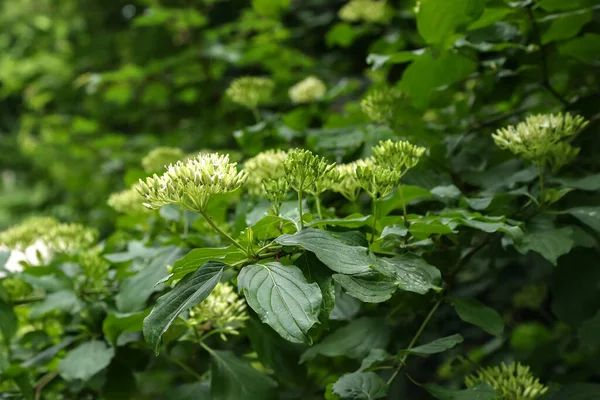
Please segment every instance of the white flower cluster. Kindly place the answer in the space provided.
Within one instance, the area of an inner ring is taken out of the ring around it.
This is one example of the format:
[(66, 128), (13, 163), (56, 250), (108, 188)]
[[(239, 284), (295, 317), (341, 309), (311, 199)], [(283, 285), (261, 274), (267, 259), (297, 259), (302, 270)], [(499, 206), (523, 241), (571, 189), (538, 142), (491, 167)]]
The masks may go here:
[(326, 85), (321, 80), (314, 76), (310, 76), (297, 83), (289, 89), (289, 96), (293, 103), (308, 103), (318, 101), (323, 99), (327, 90)]

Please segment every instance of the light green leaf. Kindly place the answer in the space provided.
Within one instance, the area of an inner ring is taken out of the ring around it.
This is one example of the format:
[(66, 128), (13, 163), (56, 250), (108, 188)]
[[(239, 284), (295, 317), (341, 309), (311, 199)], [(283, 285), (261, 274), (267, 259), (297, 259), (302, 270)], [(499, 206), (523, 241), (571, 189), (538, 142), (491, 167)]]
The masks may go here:
[(284, 338), (289, 341), (297, 343), (309, 343), (307, 332), (318, 320), (322, 299), (321, 291), (317, 283), (308, 283), (301, 270), (294, 265), (286, 266), (278, 262), (271, 262), (264, 264), (254, 264), (246, 266), (241, 270), (238, 276), (238, 286), (244, 294), (249, 305), (260, 316), (261, 320), (269, 325)]
[(307, 228), (293, 235), (282, 235), (274, 241), (284, 246), (299, 246), (314, 253), (318, 259), (334, 271), (344, 274), (354, 274), (363, 273), (369, 271), (371, 266), (376, 263), (375, 257), (371, 254), (367, 248), (360, 246), (350, 246), (335, 238), (329, 232), (310, 228)]
[(373, 272), (363, 274), (350, 276), (341, 274), (334, 274), (333, 279), (351, 296), (367, 303), (379, 303), (384, 302), (391, 298), (398, 286), (394, 281), (381, 274)]
[(30, 310), (30, 316), (35, 319), (54, 311), (59, 311), (75, 313), (79, 312), (84, 305), (74, 292), (66, 290), (49, 294), (43, 301), (42, 301), (33, 305)]
[(327, 32), (325, 37), (326, 41), (328, 47), (332, 47), (338, 45), (343, 48), (345, 48), (351, 45), (356, 37), (359, 35), (360, 31), (349, 24), (341, 22), (336, 24)]
[(373, 53), (368, 55), (366, 61), (368, 65), (371, 65), (372, 70), (375, 71), (387, 64), (392, 65), (396, 64), (400, 64), (412, 61), (422, 54), (423, 54), (426, 49), (424, 48), (411, 51), (402, 51), (391, 55), (387, 55), (375, 54)]
[(355, 359), (361, 359), (367, 356), (372, 349), (386, 347), (389, 339), (389, 330), (384, 328), (385, 321), (379, 319), (363, 317), (353, 321), (326, 337), (317, 344), (307, 350), (301, 357), (300, 362), (303, 363), (312, 359), (320, 354), (329, 357), (343, 356)]
[(577, 12), (560, 15), (552, 19), (548, 28), (542, 35), (542, 44), (546, 44), (555, 41), (567, 39), (574, 37), (577, 35), (584, 25), (591, 21), (592, 17), (591, 11), (587, 10), (581, 10)]
[(504, 19), (507, 16), (514, 12), (514, 9), (508, 8), (502, 8), (486, 7), (482, 15), (477, 19), (470, 24), (467, 28), (469, 30), (474, 30), (484, 28)]
[(380, 272), (394, 279), (399, 288), (402, 290), (423, 294), (427, 293), (431, 289), (438, 291), (442, 289), (438, 285), (441, 279), (441, 274), (439, 270), (426, 262), (423, 258), (413, 253), (406, 253), (390, 258), (380, 258), (375, 268)]
[(598, 232), (600, 232), (600, 207), (580, 207), (567, 210), (567, 212), (578, 219), (583, 223), (587, 225)]
[(236, 247), (232, 245), (231, 246), (222, 248), (197, 248), (192, 250), (183, 257), (175, 262), (172, 269), (172, 275), (169, 279), (170, 282), (180, 279), (186, 275), (195, 271), (201, 266), (210, 261), (219, 261), (230, 264), (240, 261), (247, 257)]
[(151, 294), (162, 289), (162, 285), (156, 285), (159, 281), (168, 275), (167, 267), (176, 261), (181, 256), (180, 248), (170, 247), (161, 252), (147, 265), (141, 265), (139, 271), (134, 275), (123, 280), (120, 287), (120, 290), (115, 299), (117, 307), (120, 312), (133, 312), (142, 310), (146, 307), (146, 303)]
[(212, 400), (252, 400), (256, 399), (267, 400), (273, 400), (277, 398), (275, 391), (277, 384), (274, 380), (267, 375), (256, 370), (247, 362), (236, 357), (231, 351), (210, 351), (212, 357), (211, 372), (211, 390)]
[(103, 323), (103, 332), (105, 336), (112, 344), (116, 346), (117, 340), (122, 333), (131, 332), (138, 332), (142, 331), (144, 318), (148, 315), (149, 311), (141, 311), (143, 312), (129, 313), (118, 313), (112, 312), (108, 314)]
[(114, 348), (108, 346), (102, 341), (90, 341), (82, 344), (67, 353), (66, 357), (59, 362), (58, 367), (58, 371), (65, 380), (73, 380), (78, 379), (83, 380), (87, 380), (108, 366), (115, 354)]
[(359, 371), (366, 371), (373, 367), (374, 367), (383, 362), (392, 359), (393, 357), (383, 349), (372, 349), (367, 356), (362, 360), (361, 365)]
[(386, 397), (388, 388), (386, 382), (374, 372), (354, 372), (343, 376), (334, 384), (332, 389), (335, 394), (339, 395), (341, 399), (364, 400), (372, 400)]
[(445, 42), (457, 31), (459, 27), (480, 16), (484, 9), (484, 0), (455, 0), (450, 2), (445, 0), (428, 0), (422, 2), (417, 17), (417, 27), (420, 35), (424, 38), (427, 43), (434, 44), (441, 44)]
[(459, 344), (463, 342), (463, 338), (460, 334), (456, 334), (446, 337), (437, 339), (429, 343), (408, 349), (405, 349), (398, 351), (402, 354), (408, 353), (423, 356), (440, 353), (452, 348)]
[(485, 383), (481, 383), (471, 388), (461, 390), (459, 389), (450, 389), (434, 384), (430, 384), (424, 385), (427, 391), (438, 400), (498, 400), (498, 395), (492, 387)]
[[(286, 233), (294, 233), (296, 230), (295, 225), (291, 220), (277, 216), (271, 215), (267, 215), (254, 224), (251, 229), (255, 239), (260, 240), (265, 240), (274, 238)], [(238, 250), (236, 246), (229, 246), (230, 253), (223, 256), (229, 258), (228, 262), (231, 263), (245, 258), (245, 255)], [(235, 258), (239, 258), (239, 260), (235, 260)]]
[(272, 18), (278, 18), (284, 9), (289, 6), (290, 0), (252, 0), (252, 6), (257, 13), (264, 16)]
[(154, 349), (158, 355), (161, 336), (169, 327), (175, 319), (181, 312), (198, 304), (202, 301), (209, 295), (220, 280), (224, 269), (227, 265), (223, 263), (214, 261), (209, 261), (192, 274), (188, 275), (184, 278), (169, 292), (160, 297), (149, 315), (143, 320), (143, 331), (145, 339)]
[(477, 326), (492, 335), (497, 336), (501, 335), (504, 330), (504, 322), (498, 312), (491, 308), (472, 298), (466, 298), (450, 297), (449, 299), (452, 303), (457, 313), (462, 320)]

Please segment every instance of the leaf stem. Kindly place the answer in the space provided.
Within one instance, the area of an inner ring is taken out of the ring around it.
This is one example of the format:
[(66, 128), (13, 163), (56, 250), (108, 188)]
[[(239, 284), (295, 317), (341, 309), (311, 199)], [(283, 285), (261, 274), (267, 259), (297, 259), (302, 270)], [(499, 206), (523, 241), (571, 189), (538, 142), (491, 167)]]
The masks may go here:
[[(434, 305), (428, 314), (409, 344), (407, 349), (412, 349), (428, 324), (431, 319), (445, 298), (441, 297)], [(387, 382), (387, 386), (391, 384), (397, 376), (405, 364), (408, 357), (409, 357), (410, 353), (406, 353), (400, 360), (400, 365), (396, 369), (393, 374)]]
[(319, 195), (315, 195), (315, 199), (316, 203), (317, 211), (319, 218), (320, 219), (322, 219), (321, 203)]
[(204, 378), (190, 367), (181, 361), (173, 357), (169, 357), (169, 360), (181, 367), (184, 370), (195, 377), (200, 381), (204, 381)]
[(212, 221), (211, 217), (206, 214), (205, 212), (201, 212), (201, 214), (205, 219), (210, 226), (222, 236), (228, 240), (237, 247), (245, 254), (249, 256), (247, 249), (244, 248), (241, 244), (228, 234), (220, 228)]
[(303, 229), (304, 227), (303, 217), (302, 200), (302, 194), (303, 196), (302, 190), (299, 190), (298, 193), (298, 208), (300, 216), (300, 229)]

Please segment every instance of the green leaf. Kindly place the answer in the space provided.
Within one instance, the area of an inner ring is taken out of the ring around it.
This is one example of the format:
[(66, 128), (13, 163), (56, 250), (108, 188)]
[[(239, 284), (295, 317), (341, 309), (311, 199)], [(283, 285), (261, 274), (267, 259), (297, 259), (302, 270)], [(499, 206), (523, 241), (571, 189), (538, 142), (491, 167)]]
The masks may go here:
[(427, 238), (434, 234), (447, 235), (451, 234), (456, 233), (451, 227), (447, 225), (442, 223), (441, 221), (432, 220), (430, 221), (416, 221), (412, 223), (409, 228), (409, 231), (414, 238), (418, 240), (422, 240)]
[(117, 340), (122, 333), (131, 332), (137, 332), (142, 331), (144, 318), (148, 315), (148, 311), (141, 311), (143, 312), (131, 313), (118, 313), (112, 312), (108, 314), (103, 323), (103, 332), (106, 338), (115, 346), (117, 345)]
[(277, 398), (275, 391), (277, 383), (268, 376), (256, 370), (245, 361), (238, 358), (231, 352), (227, 351), (217, 351), (215, 350), (210, 352), (212, 357), (211, 372), (211, 390), (212, 400), (252, 400), (256, 399), (273, 400)]
[(513, 13), (515, 9), (507, 8), (502, 8), (486, 7), (482, 15), (477, 19), (470, 24), (467, 28), (469, 30), (474, 30), (484, 28), (504, 19), (507, 16)]
[(588, 10), (581, 10), (577, 12), (559, 15), (555, 18), (551, 19), (550, 25), (546, 31), (542, 34), (542, 44), (546, 44), (555, 41), (569, 39), (576, 36), (585, 24), (591, 21), (592, 17), (592, 13)]
[(401, 64), (415, 60), (419, 56), (424, 53), (426, 49), (424, 48), (411, 51), (402, 51), (391, 55), (387, 55), (375, 54), (373, 53), (368, 55), (366, 61), (368, 65), (371, 65), (372, 70), (375, 71), (387, 64), (392, 65), (397, 64)]
[(422, 2), (417, 17), (417, 29), (426, 42), (432, 44), (442, 44), (448, 41), (461, 25), (465, 25), (471, 20), (480, 16), (484, 9), (484, 0), (455, 0), (450, 2), (445, 0), (428, 0)]
[(492, 387), (485, 383), (481, 383), (471, 388), (461, 390), (445, 388), (435, 384), (429, 384), (425, 385), (425, 389), (438, 400), (498, 400), (498, 395)]
[(335, 287), (335, 305), (330, 315), (330, 320), (351, 320), (357, 315), (360, 310), (361, 306), (361, 302), (355, 298), (349, 295), (344, 292), (338, 283)]
[(351, 296), (367, 303), (379, 303), (384, 302), (391, 298), (397, 288), (397, 284), (393, 281), (381, 274), (373, 272), (363, 274), (350, 276), (341, 274), (334, 274), (333, 279)]
[(418, 199), (420, 200), (433, 198), (429, 190), (416, 186), (402, 185), (402, 195), (399, 190), (388, 197), (380, 201), (378, 205), (380, 215), (385, 216), (394, 210), (401, 209), (403, 204), (408, 204)]
[(141, 265), (139, 272), (132, 276), (124, 279), (121, 284), (120, 290), (115, 299), (117, 307), (120, 312), (133, 312), (142, 310), (146, 307), (146, 303), (151, 294), (162, 289), (162, 286), (155, 284), (168, 275), (167, 267), (175, 262), (180, 257), (180, 250), (174, 247), (170, 247), (160, 252), (148, 265)]
[(359, 31), (349, 24), (341, 22), (334, 25), (327, 33), (325, 38), (328, 47), (332, 47), (338, 45), (343, 48), (345, 48), (351, 45), (356, 37), (359, 35)]
[[(262, 240), (273, 239), (285, 233), (293, 233), (296, 231), (294, 223), (291, 220), (277, 216), (267, 215), (254, 224), (251, 229), (255, 239)], [(230, 246), (230, 254), (226, 255), (226, 257), (234, 258), (239, 256), (239, 260), (232, 259), (227, 261), (230, 263), (244, 259), (245, 255), (238, 250), (236, 246)]]
[(289, 6), (290, 0), (252, 0), (252, 6), (257, 13), (264, 16), (272, 18), (278, 18), (284, 9)]
[(30, 317), (36, 319), (54, 311), (58, 311), (76, 313), (80, 311), (83, 306), (83, 303), (73, 291), (64, 290), (66, 291), (61, 291), (50, 294), (42, 301), (33, 305), (30, 310)]
[(580, 207), (567, 210), (567, 213), (577, 218), (583, 223), (587, 225), (598, 232), (600, 232), (600, 207)]
[[(427, 51), (408, 66), (405, 70), (400, 83), (398, 87), (408, 92), (413, 100), (413, 105), (419, 109), (423, 109), (427, 107), (429, 103), (430, 94), (436, 89), (465, 79), (473, 73), (477, 71), (478, 63), (469, 58), (454, 52), (445, 52), (438, 57), (434, 58), (431, 51)], [(442, 0), (452, 7), (453, 3)]]
[(597, 0), (571, 0), (567, 1), (561, 0), (539, 0), (538, 3), (540, 7), (547, 11), (555, 11), (568, 10), (587, 7), (592, 6), (597, 4)]
[(348, 228), (359, 228), (364, 226), (368, 226), (372, 225), (372, 219), (373, 219), (371, 215), (365, 216), (361, 214), (353, 214), (344, 218), (338, 219), (330, 219), (314, 220), (305, 226), (311, 227), (326, 226), (336, 226)]
[(472, 298), (464, 298), (450, 297), (449, 299), (452, 303), (457, 313), (462, 320), (477, 326), (492, 335), (497, 336), (501, 335), (504, 330), (504, 322), (498, 312), (491, 308)]
[(575, 38), (558, 46), (558, 49), (560, 54), (574, 58), (579, 61), (585, 63), (596, 63), (600, 61), (600, 53), (597, 51), (600, 46), (600, 34), (587, 33), (582, 36)]
[(44, 350), (38, 352), (32, 357), (21, 363), (21, 367), (28, 368), (45, 365), (53, 359), (58, 353), (58, 352), (67, 347), (78, 339), (76, 336), (67, 336), (57, 344), (44, 349)]
[(367, 248), (360, 246), (350, 246), (332, 236), (332, 234), (326, 231), (308, 228), (293, 235), (282, 235), (274, 241), (284, 246), (299, 246), (314, 253), (318, 259), (334, 271), (344, 274), (354, 274), (363, 273), (369, 271), (371, 266), (376, 263), (375, 257), (371, 254)]
[(220, 280), (224, 269), (228, 266), (222, 262), (211, 261), (206, 263), (195, 272), (185, 277), (169, 292), (160, 297), (149, 315), (143, 320), (143, 331), (145, 339), (154, 349), (158, 355), (161, 336), (169, 327), (175, 319), (181, 312), (198, 304), (202, 301), (209, 295)]
[(172, 269), (172, 275), (169, 279), (170, 282), (180, 279), (186, 275), (195, 271), (201, 266), (210, 261), (219, 261), (230, 264), (240, 261), (247, 257), (236, 247), (232, 245), (231, 246), (222, 248), (197, 248), (192, 250), (183, 257), (175, 262)]
[(374, 367), (383, 362), (392, 359), (393, 357), (383, 349), (372, 349), (366, 357), (362, 360), (361, 365), (359, 371), (366, 371), (373, 367)]
[(294, 265), (286, 266), (278, 262), (272, 262), (264, 264), (254, 264), (246, 266), (241, 270), (238, 276), (238, 286), (244, 294), (249, 305), (259, 316), (263, 322), (269, 325), (285, 339), (297, 343), (309, 343), (307, 332), (318, 320), (322, 299), (321, 291), (317, 283), (308, 283), (301, 270)]
[(401, 290), (424, 294), (431, 290), (438, 291), (442, 289), (438, 285), (441, 279), (441, 274), (439, 270), (426, 262), (423, 258), (413, 253), (404, 253), (404, 254), (389, 258), (380, 258), (375, 268), (380, 272), (393, 278), (398, 286)]
[(16, 315), (13, 309), (8, 303), (0, 302), (0, 333), (1, 333), (5, 343), (9, 343), (12, 338), (17, 331), (18, 327), (18, 320)]
[(594, 352), (600, 348), (600, 311), (595, 316), (588, 320), (583, 323), (579, 329), (579, 339), (582, 347), (585, 351), (590, 352)]
[(600, 398), (600, 384), (592, 383), (574, 383), (562, 387), (557, 391), (543, 398), (543, 400), (596, 400)]
[(312, 359), (320, 354), (329, 357), (343, 356), (355, 359), (361, 359), (367, 356), (372, 349), (379, 348), (385, 348), (389, 339), (389, 331), (384, 328), (384, 321), (379, 319), (362, 317), (356, 320), (352, 321), (347, 325), (337, 330), (306, 351), (301, 357), (300, 362), (303, 363)]
[(65, 380), (73, 380), (78, 379), (83, 380), (87, 380), (108, 366), (115, 354), (114, 348), (108, 346), (102, 341), (89, 341), (78, 346), (69, 352), (64, 359), (61, 360), (58, 365), (58, 371)]
[(386, 382), (374, 372), (355, 372), (342, 376), (333, 386), (333, 393), (339, 395), (342, 399), (363, 400), (372, 400), (386, 397), (388, 388)]
[(402, 354), (408, 353), (423, 356), (440, 353), (452, 348), (459, 344), (463, 342), (463, 337), (459, 334), (455, 334), (450, 336), (442, 338), (437, 339), (429, 343), (408, 349), (405, 349), (398, 351)]
[(559, 183), (565, 187), (588, 191), (596, 191), (600, 190), (600, 174), (593, 174), (578, 178), (558, 178), (553, 180), (558, 183)]
[(552, 221), (539, 218), (535, 218), (529, 223), (526, 231), (523, 240), (515, 245), (517, 249), (521, 254), (525, 254), (529, 251), (533, 251), (537, 252), (554, 265), (556, 266), (559, 257), (570, 252), (575, 242), (571, 238), (573, 231), (571, 227), (554, 228)]

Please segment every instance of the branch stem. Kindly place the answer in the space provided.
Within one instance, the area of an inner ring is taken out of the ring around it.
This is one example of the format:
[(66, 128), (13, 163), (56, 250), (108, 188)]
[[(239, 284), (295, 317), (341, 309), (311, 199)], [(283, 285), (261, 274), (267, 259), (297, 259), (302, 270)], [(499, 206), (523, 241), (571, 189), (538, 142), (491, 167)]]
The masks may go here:
[(245, 254), (249, 256), (247, 249), (244, 248), (241, 244), (228, 234), (220, 228), (212, 221), (211, 217), (206, 214), (205, 212), (201, 212), (201, 214), (205, 219), (210, 226), (223, 237), (225, 238), (237, 247)]

